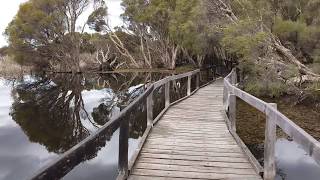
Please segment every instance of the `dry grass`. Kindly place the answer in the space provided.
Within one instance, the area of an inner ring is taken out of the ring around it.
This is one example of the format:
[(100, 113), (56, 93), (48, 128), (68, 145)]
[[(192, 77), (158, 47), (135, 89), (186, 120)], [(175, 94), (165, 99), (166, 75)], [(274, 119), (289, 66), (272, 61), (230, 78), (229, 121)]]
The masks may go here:
[(0, 57), (0, 75), (3, 76), (15, 76), (29, 73), (31, 69), (30, 67), (22, 66), (13, 61), (9, 56), (4, 56), (6, 57)]

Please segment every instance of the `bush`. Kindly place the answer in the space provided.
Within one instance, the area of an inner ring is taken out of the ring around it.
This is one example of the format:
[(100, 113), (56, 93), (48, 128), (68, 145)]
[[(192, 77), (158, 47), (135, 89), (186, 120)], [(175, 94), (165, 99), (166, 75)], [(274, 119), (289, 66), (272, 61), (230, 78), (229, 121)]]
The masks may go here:
[(258, 81), (249, 81), (244, 84), (244, 90), (249, 93), (259, 97), (269, 97), (274, 98), (279, 97), (285, 94), (288, 87), (285, 84), (278, 80), (279, 81), (268, 81), (264, 82)]
[(8, 56), (3, 56), (5, 57), (0, 57), (0, 75), (3, 76), (15, 76), (17, 75), (26, 73), (30, 71), (30, 67), (24, 66), (22, 66), (18, 64), (14, 61)]

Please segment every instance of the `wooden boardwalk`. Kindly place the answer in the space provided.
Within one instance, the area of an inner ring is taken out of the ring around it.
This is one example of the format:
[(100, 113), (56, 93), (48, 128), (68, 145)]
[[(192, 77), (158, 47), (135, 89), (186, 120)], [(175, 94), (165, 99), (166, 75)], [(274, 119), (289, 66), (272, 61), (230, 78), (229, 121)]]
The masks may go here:
[[(116, 127), (120, 129), (119, 134), (118, 159), (118, 173), (117, 180), (132, 179), (147, 180), (221, 179), (239, 179), (243, 180), (262, 179), (258, 174), (263, 174), (265, 180), (273, 180), (276, 176), (276, 168), (275, 149), (277, 126), (296, 143), (313, 159), (320, 165), (320, 143), (291, 120), (277, 110), (276, 105), (265, 102), (240, 89), (236, 86), (237, 82), (237, 72), (234, 68), (227, 77), (203, 88), (199, 89), (201, 71), (198, 69), (193, 71), (182, 74), (167, 77), (152, 84), (137, 98), (96, 132), (86, 138), (59, 157), (48, 163), (27, 179), (37, 180), (58, 179), (63, 177), (79, 164), (81, 159), (87, 159), (87, 150), (92, 149), (93, 145), (100, 141), (100, 137), (108, 133)], [(266, 122), (264, 146), (264, 167), (262, 167), (236, 133), (236, 105), (237, 97), (266, 115)], [(131, 111), (142, 103), (146, 103), (147, 119), (147, 128), (143, 135), (139, 144), (131, 158), (128, 157), (129, 141), (129, 121), (126, 117)], [(186, 100), (170, 103), (170, 83), (183, 78), (188, 78)], [(160, 86), (164, 87), (165, 108), (154, 118), (153, 113), (154, 91), (158, 91)], [(196, 89), (191, 91), (192, 78), (196, 79)], [(227, 113), (229, 118), (225, 118)]]
[(241, 179), (245, 180), (256, 179), (262, 179), (254, 170), (247, 157), (228, 130), (224, 117), (222, 97), (223, 95), (223, 80), (218, 81), (199, 90), (194, 95), (183, 101), (171, 107), (158, 122), (151, 131), (132, 170), (128, 179), (131, 180), (164, 180), (171, 179), (175, 180), (190, 179)]

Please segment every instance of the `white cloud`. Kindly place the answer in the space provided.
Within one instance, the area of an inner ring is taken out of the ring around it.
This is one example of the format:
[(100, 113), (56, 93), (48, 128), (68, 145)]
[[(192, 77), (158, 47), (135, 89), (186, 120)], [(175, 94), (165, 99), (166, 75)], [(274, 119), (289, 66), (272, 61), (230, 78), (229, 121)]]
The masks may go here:
[[(2, 3), (4, 4), (0, 6), (0, 47), (6, 45), (7, 43), (5, 38), (3, 35), (3, 33), (8, 24), (13, 18), (17, 12), (20, 4), (27, 1), (28, 0), (5, 0), (5, 4), (3, 1)], [(109, 22), (111, 25), (113, 27), (122, 25), (122, 21), (120, 17), (120, 16), (123, 12), (121, 5), (122, 0), (106, 0), (108, 8), (108, 16)], [(84, 22), (87, 18), (92, 8), (90, 7), (86, 13), (84, 13), (80, 20), (80, 21)], [(80, 26), (84, 23), (79, 23), (78, 26)]]
[(121, 20), (120, 16), (123, 12), (121, 5), (122, 0), (108, 0), (107, 2), (108, 10), (108, 14), (109, 22), (110, 22), (112, 27), (119, 26), (123, 25), (122, 24), (122, 18)]

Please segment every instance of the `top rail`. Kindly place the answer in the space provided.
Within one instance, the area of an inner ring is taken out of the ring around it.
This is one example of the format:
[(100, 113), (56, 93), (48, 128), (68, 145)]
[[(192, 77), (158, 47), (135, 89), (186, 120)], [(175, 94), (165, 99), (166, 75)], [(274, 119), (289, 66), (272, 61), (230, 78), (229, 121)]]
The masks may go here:
[[(235, 105), (235, 97), (237, 97), (254, 107), (263, 113), (267, 116), (265, 136), (265, 152), (264, 179), (275, 179), (275, 166), (274, 149), (276, 138), (276, 127), (278, 126), (298, 144), (304, 149), (306, 153), (310, 156), (320, 165), (320, 142), (319, 142), (292, 121), (276, 109), (274, 105), (267, 103), (236, 87), (236, 69), (233, 69), (231, 73), (224, 79), (224, 101), (225, 107), (231, 117), (230, 113), (234, 113), (235, 109), (231, 107)], [(235, 124), (235, 120), (231, 118), (229, 124)], [(233, 127), (229, 127), (235, 131), (235, 125)]]
[[(116, 116), (114, 117), (97, 131), (92, 134), (53, 161), (47, 164), (29, 178), (34, 180), (51, 179), (61, 178), (69, 172), (86, 158), (85, 153), (89, 151), (98, 143), (102, 143), (106, 140), (102, 138), (111, 128), (120, 128), (119, 143), (119, 158), (118, 167), (119, 175), (117, 179), (125, 179), (133, 165), (152, 126), (156, 123), (169, 107), (170, 106), (177, 102), (170, 103), (170, 82), (179, 79), (188, 77), (187, 95), (186, 98), (199, 89), (199, 83), (200, 69), (199, 69), (182, 74), (167, 77), (148, 86), (147, 90), (144, 92)], [(136, 151), (131, 160), (129, 162), (128, 153), (128, 144), (129, 124), (129, 120), (124, 118), (132, 109), (146, 100), (147, 104), (147, 116), (148, 126)], [(154, 120), (152, 113), (153, 109), (153, 103), (152, 98), (154, 90), (165, 84), (165, 95), (166, 107)], [(191, 94), (191, 76), (196, 76), (196, 88)]]

